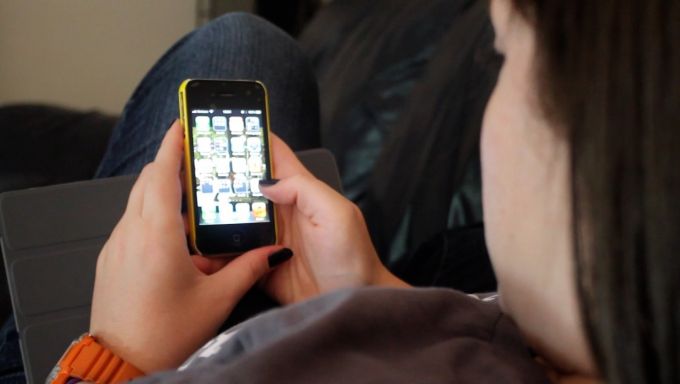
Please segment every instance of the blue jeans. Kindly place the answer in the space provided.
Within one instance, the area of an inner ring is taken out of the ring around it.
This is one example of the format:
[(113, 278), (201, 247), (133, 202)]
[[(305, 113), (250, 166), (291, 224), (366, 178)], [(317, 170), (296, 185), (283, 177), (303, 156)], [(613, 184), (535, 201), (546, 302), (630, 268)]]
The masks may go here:
[(224, 78), (261, 80), (267, 87), (270, 94), (271, 129), (295, 150), (320, 147), (318, 90), (312, 70), (296, 42), (282, 31), (263, 20), (248, 14), (237, 13), (226, 15), (194, 31), (179, 41), (156, 63), (137, 88), (128, 102), (110, 140), (108, 147), (95, 177), (105, 177), (137, 173), (152, 160), (166, 130), (178, 115), (178, 88), (182, 81), (188, 78)]
[[(223, 16), (206, 25), (191, 32), (169, 49), (147, 74), (128, 101), (117, 125), (114, 129), (104, 156), (95, 176), (99, 178), (138, 173), (148, 163), (153, 160), (166, 130), (178, 116), (178, 87), (185, 78), (211, 78), (254, 79), (262, 81), (268, 88), (270, 100), (271, 129), (295, 150), (319, 147), (320, 143), (318, 94), (316, 81), (310, 66), (296, 42), (285, 33), (260, 18), (245, 13), (235, 13)], [(12, 317), (0, 329), (0, 384), (25, 383), (16, 329)]]

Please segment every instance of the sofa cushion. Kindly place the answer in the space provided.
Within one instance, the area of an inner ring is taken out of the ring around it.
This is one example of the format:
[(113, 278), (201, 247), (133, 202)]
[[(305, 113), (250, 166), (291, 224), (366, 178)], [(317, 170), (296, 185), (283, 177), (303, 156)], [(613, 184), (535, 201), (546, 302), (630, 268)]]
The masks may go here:
[(106, 147), (111, 131), (117, 120), (116, 117), (92, 111), (82, 112), (44, 105), (12, 105), (0, 107), (0, 184), (0, 192), (88, 179), (92, 178)]

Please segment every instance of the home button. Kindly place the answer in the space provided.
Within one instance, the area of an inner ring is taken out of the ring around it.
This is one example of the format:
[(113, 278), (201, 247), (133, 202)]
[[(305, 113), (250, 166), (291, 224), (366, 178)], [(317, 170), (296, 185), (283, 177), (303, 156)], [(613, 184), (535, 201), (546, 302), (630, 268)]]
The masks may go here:
[(232, 240), (232, 244), (235, 246), (241, 246), (245, 240), (243, 234), (241, 233), (233, 233), (231, 238)]

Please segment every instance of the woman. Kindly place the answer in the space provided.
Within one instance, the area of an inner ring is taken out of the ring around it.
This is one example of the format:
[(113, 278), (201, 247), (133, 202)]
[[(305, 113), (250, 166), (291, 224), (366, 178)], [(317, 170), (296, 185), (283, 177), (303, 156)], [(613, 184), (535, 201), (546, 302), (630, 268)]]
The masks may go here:
[[(601, 380), (614, 383), (665, 383), (680, 382), (678, 274), (680, 265), (674, 258), (680, 248), (680, 175), (674, 167), (680, 160), (680, 57), (680, 5), (666, 0), (627, 1), (491, 0), (491, 9), (498, 50), (506, 57), (500, 78), (486, 112), (481, 140), (486, 236), (497, 278), (502, 310), (515, 321), (525, 341), (537, 353), (536, 364), (529, 368), (526, 359), (504, 361), (531, 373), (525, 380), (542, 381), (536, 367), (556, 381)], [(181, 129), (176, 121), (167, 132), (154, 161), (145, 167), (130, 196), (127, 210), (102, 251), (97, 268), (90, 333), (108, 349), (146, 373), (176, 368), (211, 337), (242, 295), (256, 283), (283, 304), (296, 303), (337, 289), (367, 286), (407, 287), (380, 264), (358, 208), (309, 175), (282, 141), (274, 137), (273, 155), (279, 182), (262, 185), (261, 191), (278, 206), (282, 224), (281, 245), (252, 250), (228, 264), (187, 254), (181, 209)], [(279, 362), (280, 382), (290, 382), (287, 354), (310, 357), (298, 363), (319, 382), (334, 382), (335, 377), (353, 369), (345, 354), (340, 368), (313, 356), (325, 348), (304, 338), (300, 346), (316, 345), (319, 350), (277, 350), (273, 340), (258, 352)], [(444, 293), (411, 289), (361, 292), (366, 303), (378, 305), (375, 295), (409, 303), (416, 294), (423, 305), (412, 312), (460, 316), (483, 309), (458, 296), (450, 300), (458, 306), (431, 310), (429, 298)], [(388, 366), (376, 361), (354, 381), (378, 382), (453, 381), (457, 375), (430, 377), (421, 364)], [(517, 377), (494, 376), (497, 360), (476, 375), (475, 382), (518, 382)], [(218, 363), (207, 364), (213, 350), (204, 348), (198, 355), (207, 358), (201, 382), (220, 379), (209, 373)], [(172, 373), (147, 379), (179, 382), (192, 376)], [(486, 353), (493, 356), (499, 350), (471, 350), (472, 366)], [(381, 334), (377, 327), (362, 329), (368, 340)], [(247, 370), (252, 361), (238, 360), (232, 371)], [(211, 345), (224, 345), (233, 334), (222, 334)], [(337, 337), (355, 334), (338, 325)], [(399, 354), (399, 344), (389, 344), (390, 353)], [(259, 383), (257, 371), (244, 379)], [(186, 371), (196, 367), (194, 359), (183, 366)], [(354, 322), (371, 321), (368, 314)], [(387, 376), (391, 369), (401, 375)]]

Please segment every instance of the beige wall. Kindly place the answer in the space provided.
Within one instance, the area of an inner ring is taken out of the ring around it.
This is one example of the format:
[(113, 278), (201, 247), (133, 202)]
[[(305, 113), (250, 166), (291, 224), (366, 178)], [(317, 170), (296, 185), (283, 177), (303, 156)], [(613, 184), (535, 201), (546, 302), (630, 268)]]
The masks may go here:
[(12, 102), (44, 102), (85, 109), (94, 108), (118, 114), (135, 86), (150, 67), (173, 42), (193, 28), (196, 18), (196, 0), (0, 0), (0, 104)]

